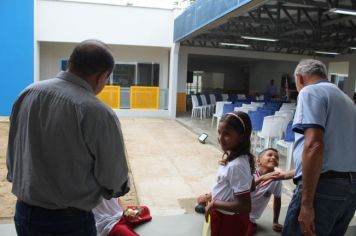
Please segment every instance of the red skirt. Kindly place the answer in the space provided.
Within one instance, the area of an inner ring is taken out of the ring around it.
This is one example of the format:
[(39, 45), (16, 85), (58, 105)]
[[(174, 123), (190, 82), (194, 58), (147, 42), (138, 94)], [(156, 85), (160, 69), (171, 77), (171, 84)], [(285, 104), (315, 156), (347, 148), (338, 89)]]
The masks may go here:
[(113, 227), (108, 235), (109, 236), (140, 236), (131, 228), (138, 225), (151, 220), (152, 218), (150, 214), (149, 209), (145, 206), (128, 206), (128, 208), (140, 208), (142, 211), (140, 218), (133, 220), (128, 219), (127, 217), (123, 215), (120, 219), (120, 221), (115, 225)]
[(247, 232), (249, 224), (249, 213), (230, 215), (224, 214), (216, 210), (213, 210), (210, 215), (211, 219), (211, 236), (245, 236)]

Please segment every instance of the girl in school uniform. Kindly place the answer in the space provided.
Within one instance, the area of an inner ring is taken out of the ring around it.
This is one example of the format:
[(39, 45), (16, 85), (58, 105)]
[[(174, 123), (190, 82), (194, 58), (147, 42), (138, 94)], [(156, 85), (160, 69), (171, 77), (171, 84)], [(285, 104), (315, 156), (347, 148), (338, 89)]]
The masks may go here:
[(205, 210), (206, 220), (210, 214), (211, 224), (211, 236), (245, 236), (248, 228), (249, 219), (249, 215), (251, 208), (251, 201), (250, 192), (253, 185), (254, 157), (250, 152), (250, 148), (251, 122), (247, 114), (243, 112), (232, 112), (226, 114), (221, 118), (218, 129), (218, 137), (220, 145), (224, 153), (222, 160), (219, 162), (220, 166), (218, 170), (216, 183), (214, 185), (211, 194), (206, 196), (207, 201), (211, 199), (206, 205)]

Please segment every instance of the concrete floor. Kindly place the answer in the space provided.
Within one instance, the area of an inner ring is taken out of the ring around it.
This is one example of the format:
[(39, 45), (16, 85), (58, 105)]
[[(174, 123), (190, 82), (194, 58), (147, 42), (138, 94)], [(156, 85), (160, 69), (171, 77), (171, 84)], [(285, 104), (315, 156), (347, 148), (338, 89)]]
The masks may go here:
[[(218, 166), (218, 160), (222, 154), (218, 147), (215, 127), (211, 128), (211, 119), (191, 119), (188, 113), (174, 120), (150, 118), (120, 118), (132, 173), (137, 192), (139, 203), (149, 207), (153, 216), (152, 222), (144, 224), (136, 229), (139, 234), (145, 236), (159, 236), (163, 235), (174, 236), (200, 236), (203, 223), (203, 216), (194, 213), (195, 198), (202, 193), (209, 192), (213, 184)], [(259, 227), (256, 236), (280, 235), (271, 229), (272, 209), (270, 203), (258, 223)], [(283, 223), (293, 187), (290, 181), (283, 181), (282, 208), (279, 223)], [(0, 235), (16, 235), (13, 224), (0, 225)], [(208, 133), (207, 145), (198, 142), (197, 137), (202, 132)], [(356, 223), (354, 218), (350, 225), (347, 236), (356, 235)], [(283, 169), (285, 163), (282, 158), (279, 166)]]

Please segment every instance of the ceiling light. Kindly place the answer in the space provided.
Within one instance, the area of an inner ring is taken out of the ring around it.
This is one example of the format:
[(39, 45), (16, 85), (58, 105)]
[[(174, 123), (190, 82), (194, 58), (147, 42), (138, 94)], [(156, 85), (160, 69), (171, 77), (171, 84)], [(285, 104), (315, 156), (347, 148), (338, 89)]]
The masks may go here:
[(265, 41), (269, 41), (273, 42), (278, 41), (278, 39), (268, 38), (257, 37), (245, 36), (241, 36), (241, 38), (246, 39), (256, 40)]
[(352, 50), (356, 50), (356, 47), (348, 47)]
[(220, 45), (223, 46), (227, 46), (242, 47), (250, 47), (250, 45), (246, 44), (242, 44), (228, 43), (220, 42)]
[(341, 53), (334, 52), (320, 51), (315, 51), (315, 53), (320, 54), (334, 55), (338, 55)]
[(337, 8), (333, 8), (328, 11), (330, 12), (342, 14), (351, 15), (355, 15), (356, 17), (356, 12), (355, 10), (341, 9)]

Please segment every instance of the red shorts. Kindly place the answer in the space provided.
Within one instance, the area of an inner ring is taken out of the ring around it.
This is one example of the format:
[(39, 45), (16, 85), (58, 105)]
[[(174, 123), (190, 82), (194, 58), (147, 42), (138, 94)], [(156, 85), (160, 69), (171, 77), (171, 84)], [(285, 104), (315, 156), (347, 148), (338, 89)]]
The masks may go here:
[(138, 208), (142, 209), (142, 212), (139, 219), (131, 220), (130, 220), (125, 216), (124, 215), (121, 217), (119, 222), (113, 226), (113, 227), (108, 235), (109, 236), (139, 236), (132, 228), (135, 226), (140, 224), (151, 220), (152, 218), (150, 214), (149, 209), (145, 206), (128, 206), (128, 208)]
[(213, 210), (210, 215), (211, 219), (211, 236), (245, 236), (247, 232), (248, 228), (249, 220), (249, 214), (247, 213), (242, 214), (230, 215), (224, 214), (216, 210)]

